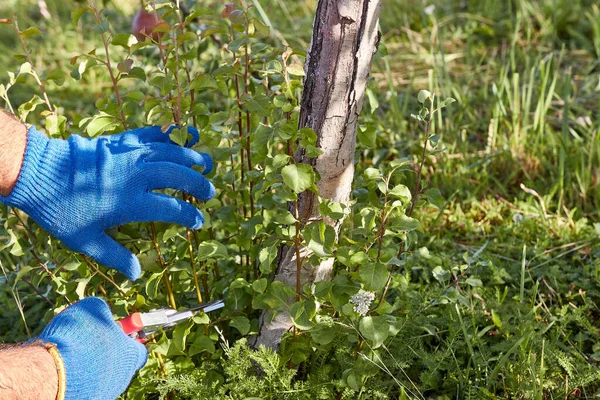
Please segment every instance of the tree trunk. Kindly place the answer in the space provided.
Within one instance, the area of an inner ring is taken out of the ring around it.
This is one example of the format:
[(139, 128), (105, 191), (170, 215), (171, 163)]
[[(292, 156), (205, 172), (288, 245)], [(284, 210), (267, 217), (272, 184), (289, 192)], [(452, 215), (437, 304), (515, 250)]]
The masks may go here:
[[(382, 0), (319, 0), (314, 21), (311, 42), (305, 64), (304, 90), (301, 102), (299, 127), (311, 127), (317, 134), (317, 146), (324, 152), (316, 159), (309, 159), (301, 149), (295, 155), (296, 162), (311, 164), (319, 172), (320, 180), (317, 184), (320, 196), (325, 199), (348, 204), (350, 197), (354, 171), (354, 158), (357, 128), (373, 57), (379, 41), (379, 16)], [(260, 332), (255, 341), (254, 346), (264, 345), (277, 350), (283, 335), (293, 327), (288, 313), (282, 312), (271, 318), (271, 311), (261, 317)], [(296, 252), (294, 247), (282, 247), (279, 254), (277, 271), (275, 279), (296, 287)], [(331, 279), (334, 258), (328, 258), (315, 268), (305, 261), (302, 266), (302, 284)], [(299, 195), (298, 206), (299, 219), (303, 224), (311, 220), (321, 219), (318, 210), (318, 200), (312, 192), (306, 191)], [(337, 237), (342, 221), (324, 220), (333, 227)], [(311, 252), (306, 248), (302, 248), (300, 254), (301, 260), (307, 260)], [(294, 216), (296, 210), (290, 210)]]

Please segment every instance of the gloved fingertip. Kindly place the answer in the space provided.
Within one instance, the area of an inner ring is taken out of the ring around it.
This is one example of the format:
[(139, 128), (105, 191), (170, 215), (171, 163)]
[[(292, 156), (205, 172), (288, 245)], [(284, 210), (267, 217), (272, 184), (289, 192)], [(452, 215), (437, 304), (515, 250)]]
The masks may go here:
[(119, 269), (129, 280), (135, 281), (140, 277), (141, 273), (141, 267), (139, 261), (135, 255), (131, 254), (129, 260), (127, 260), (127, 263), (123, 268)]
[(146, 126), (129, 131), (125, 132), (126, 133), (134, 134), (134, 136), (138, 138), (139, 141), (143, 143), (154, 142), (168, 142), (168, 135), (162, 132), (161, 126), (152, 125), (154, 126)]
[(83, 299), (74, 304), (79, 304), (80, 306), (91, 307), (92, 307), (98, 311), (102, 311), (106, 310), (110, 312), (109, 306), (108, 305), (103, 299), (96, 297), (87, 297)]
[(135, 342), (135, 346), (137, 353), (136, 371), (140, 369), (146, 364), (148, 356), (148, 352), (145, 346), (137, 341)]
[(202, 152), (197, 153), (202, 157), (204, 164), (204, 170), (201, 174), (206, 175), (212, 172), (214, 165), (212, 158), (207, 154)]
[(186, 147), (190, 147), (197, 143), (198, 142), (200, 137), (199, 132), (196, 128), (192, 126), (188, 126), (187, 130), (188, 132), (188, 134), (192, 135), (192, 137), (186, 145)]
[(195, 223), (189, 227), (194, 230), (197, 230), (201, 228), (204, 222), (204, 218), (201, 212), (198, 212), (198, 216), (197, 214)]
[(209, 183), (209, 188), (206, 197), (202, 199), (202, 200), (206, 201), (212, 199), (215, 195), (216, 194), (216, 190), (214, 186), (210, 181)]

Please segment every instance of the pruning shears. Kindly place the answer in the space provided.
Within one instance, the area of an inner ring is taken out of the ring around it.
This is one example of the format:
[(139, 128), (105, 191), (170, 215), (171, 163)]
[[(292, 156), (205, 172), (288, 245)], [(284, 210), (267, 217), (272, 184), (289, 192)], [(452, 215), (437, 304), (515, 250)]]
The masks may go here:
[(170, 308), (163, 308), (154, 310), (144, 313), (136, 312), (116, 322), (122, 329), (124, 333), (141, 343), (146, 343), (151, 335), (160, 329), (169, 329), (175, 327), (178, 323), (188, 320), (201, 311), (207, 313), (224, 307), (224, 300), (218, 300), (207, 303), (204, 303), (194, 307), (181, 310), (177, 310)]

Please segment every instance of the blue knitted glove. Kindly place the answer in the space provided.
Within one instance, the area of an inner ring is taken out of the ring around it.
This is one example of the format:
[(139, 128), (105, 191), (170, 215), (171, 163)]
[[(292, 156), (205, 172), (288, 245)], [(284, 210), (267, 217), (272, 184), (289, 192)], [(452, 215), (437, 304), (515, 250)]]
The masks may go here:
[(124, 334), (114, 321), (110, 309), (103, 300), (90, 297), (73, 304), (56, 316), (44, 330), (38, 340), (55, 344), (64, 364), (66, 373), (66, 391), (65, 400), (113, 400), (126, 390), (135, 372), (146, 364), (147, 354), (146, 347)]
[[(193, 229), (199, 229), (203, 222), (202, 213), (191, 204), (163, 194), (151, 192), (158, 189), (171, 188), (181, 190), (201, 200), (208, 200), (215, 194), (214, 186), (200, 173), (190, 168), (195, 165), (204, 167), (204, 175), (212, 170), (212, 161), (209, 156), (171, 143), (168, 134), (163, 132), (157, 126), (138, 129), (111, 136), (88, 139), (75, 135), (66, 140), (47, 138), (33, 127), (29, 129), (24, 161), (17, 183), (8, 197), (0, 196), (0, 202), (21, 209), (46, 230), (72, 249), (84, 253), (104, 265), (118, 270), (130, 279), (137, 279), (141, 272), (139, 261), (131, 252), (110, 238), (105, 232), (109, 228), (132, 222), (158, 221), (178, 224)], [(190, 127), (187, 132), (192, 134), (191, 145), (199, 139), (198, 131)]]

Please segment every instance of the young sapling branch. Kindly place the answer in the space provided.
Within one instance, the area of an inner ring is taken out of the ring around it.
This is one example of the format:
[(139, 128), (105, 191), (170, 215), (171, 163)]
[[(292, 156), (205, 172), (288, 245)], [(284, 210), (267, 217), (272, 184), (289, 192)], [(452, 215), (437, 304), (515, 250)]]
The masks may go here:
[[(116, 100), (119, 108), (120, 118), (124, 129), (127, 130), (128, 126), (126, 120), (125, 114), (123, 108), (123, 103), (119, 91), (118, 86), (118, 82), (116, 78), (112, 69), (112, 66), (108, 48), (108, 42), (104, 32), (101, 32), (101, 36), (104, 48), (106, 59), (104, 65), (107, 67), (115, 94)], [(91, 8), (93, 11), (94, 16), (98, 25), (101, 26), (102, 22), (101, 18), (100, 13), (97, 8), (95, 3)]]

